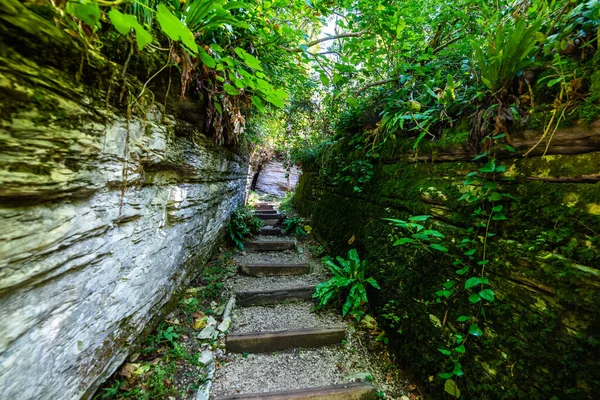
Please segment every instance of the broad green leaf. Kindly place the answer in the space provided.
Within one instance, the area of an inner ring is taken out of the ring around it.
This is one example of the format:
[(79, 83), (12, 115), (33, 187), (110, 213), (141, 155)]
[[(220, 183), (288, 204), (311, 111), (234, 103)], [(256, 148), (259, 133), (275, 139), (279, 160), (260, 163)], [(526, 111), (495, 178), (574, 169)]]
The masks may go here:
[(325, 74), (320, 74), (320, 79), (323, 85), (325, 86), (329, 86), (330, 82), (330, 81), (327, 75)]
[(439, 348), (438, 347), (438, 351), (439, 351), (443, 354), (449, 356), (452, 354), (450, 350)]
[(366, 281), (372, 286), (377, 289), (381, 289), (380, 287), (374, 278), (368, 278)]
[(258, 96), (254, 96), (254, 94), (251, 98), (252, 103), (255, 105), (260, 112), (264, 112), (265, 110), (265, 108), (261, 100)]
[(487, 278), (475, 277), (471, 277), (466, 281), (464, 286), (466, 290), (467, 289), (468, 289), (481, 284), (489, 284), (489, 282)]
[(415, 242), (413, 239), (409, 238), (400, 238), (394, 242), (393, 246), (403, 245), (407, 243), (411, 243)]
[(472, 159), (472, 161), (476, 161), (488, 155), (488, 152), (487, 151), (483, 153), (478, 155)]
[(453, 375), (453, 373), (441, 373), (439, 374), (440, 378), (445, 379), (451, 378)]
[(492, 160), (479, 169), (480, 172), (487, 173), (492, 173), (495, 171), (496, 165), (495, 167), (495, 162)]
[(469, 334), (473, 335), (474, 336), (481, 336), (483, 333), (477, 324), (472, 324), (469, 329)]
[[(444, 387), (444, 391), (456, 398), (459, 398), (461, 393), (455, 382), (451, 379), (447, 379), (445, 382)], [(444, 378), (441, 373), (440, 377)], [(454, 374), (450, 374), (451, 377)]]
[(230, 95), (235, 96), (240, 94), (239, 90), (231, 84), (225, 83), (223, 86), (225, 91)]
[(148, 44), (152, 42), (153, 36), (140, 25), (134, 15), (124, 14), (115, 9), (111, 9), (108, 13), (109, 18), (115, 28), (120, 34), (127, 35), (130, 33), (131, 29), (134, 29), (136, 34), (136, 42), (140, 50), (144, 48)]
[(174, 16), (164, 4), (159, 4), (157, 10), (157, 15), (156, 17), (162, 31), (170, 38), (176, 41), (180, 41), (194, 54), (198, 53), (198, 46), (192, 33), (179, 19)]
[(242, 59), (247, 66), (251, 68), (256, 70), (261, 71), (263, 70), (260, 62), (257, 58), (250, 54), (245, 50), (237, 46), (234, 50), (237, 55)]
[(459, 353), (465, 353), (466, 348), (465, 350), (464, 344), (460, 346), (456, 347), (454, 350)]
[(463, 316), (459, 316), (457, 319), (458, 322), (464, 322), (468, 321), (474, 317), (470, 316), (467, 316), (461, 315)]
[(215, 68), (216, 64), (216, 63), (215, 59), (208, 54), (202, 47), (198, 47), (199, 55), (200, 58), (203, 63), (210, 68)]
[(431, 219), (431, 215), (416, 215), (409, 218), (408, 219), (409, 221), (414, 222), (422, 222), (427, 221), (430, 217)]
[(430, 244), (430, 247), (441, 252), (448, 252), (448, 249), (444, 246), (438, 244), (432, 243), (434, 244)]
[(453, 370), (453, 374), (457, 376), (461, 376), (465, 374), (463, 372), (462, 370), (462, 366), (460, 363), (456, 363)]
[(66, 7), (66, 12), (71, 15), (73, 15), (88, 25), (92, 28), (96, 28), (100, 26), (100, 20), (101, 14), (99, 6), (97, 2), (93, 0), (79, 0), (77, 1), (73, 0), (67, 2)]
[(475, 294), (471, 294), (468, 299), (469, 299), (469, 302), (473, 304), (478, 302), (481, 301), (481, 297), (478, 294), (474, 293)]
[(479, 295), (480, 297), (485, 300), (492, 302), (495, 300), (495, 295), (493, 290), (491, 289), (485, 289), (481, 291), (480, 290)]
[(424, 230), (422, 233), (426, 235), (429, 235), (440, 238), (445, 238), (445, 236), (443, 234), (436, 230)]
[(467, 271), (468, 273), (469, 267), (467, 266), (464, 267), (456, 271), (456, 274), (460, 275), (464, 275)]

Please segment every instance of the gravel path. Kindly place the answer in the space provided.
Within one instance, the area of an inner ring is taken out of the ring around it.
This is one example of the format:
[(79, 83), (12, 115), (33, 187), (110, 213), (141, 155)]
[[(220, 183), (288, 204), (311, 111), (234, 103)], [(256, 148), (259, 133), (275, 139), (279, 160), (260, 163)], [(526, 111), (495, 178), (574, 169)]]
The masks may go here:
[(375, 356), (362, 346), (361, 334), (351, 330), (346, 344), (313, 349), (296, 349), (268, 354), (228, 355), (227, 359), (219, 362), (214, 383), (213, 395), (228, 395), (315, 387), (362, 380), (368, 375), (392, 398), (399, 398), (408, 385), (408, 381), (389, 371), (382, 358)]
[(270, 306), (259, 306), (237, 309), (234, 315), (233, 326), (233, 332), (238, 333), (273, 331), (278, 331), (292, 329), (343, 326), (337, 313), (332, 310), (316, 313), (312, 312), (313, 304), (309, 302), (295, 302), (297, 303), (281, 304)]
[(254, 263), (261, 262), (284, 263), (295, 263), (306, 262), (306, 259), (297, 253), (293, 251), (283, 251), (279, 252), (245, 252), (241, 253), (235, 257), (236, 262), (241, 263)]
[(236, 276), (229, 284), (232, 292), (242, 291), (276, 290), (310, 286), (318, 284), (321, 280), (319, 276), (312, 274), (311, 275), (293, 276), (289, 276), (277, 277), (279, 276), (262, 277)]
[[(361, 330), (357, 332), (354, 326), (343, 322), (337, 310), (328, 310), (312, 313), (313, 303), (309, 301), (266, 306), (259, 306), (234, 309), (232, 332), (237, 333), (260, 332), (319, 327), (346, 326), (347, 340), (340, 345), (311, 349), (294, 349), (268, 354), (223, 354), (219, 357), (213, 387), (213, 396), (242, 394), (315, 387), (372, 379), (375, 386), (384, 391), (388, 399), (398, 399), (408, 392), (409, 384), (392, 362), (386, 347), (370, 338), (368, 332)], [(295, 276), (250, 277), (239, 274), (225, 284), (229, 292), (288, 289), (315, 285), (329, 278), (327, 269), (321, 261), (313, 258), (309, 249), (310, 237), (307, 241), (298, 242), (297, 251), (267, 252), (239, 252), (235, 257), (236, 262), (257, 263), (261, 262), (284, 263), (309, 262), (312, 271), (309, 275)], [(289, 237), (259, 236), (254, 240), (267, 241), (293, 240)]]

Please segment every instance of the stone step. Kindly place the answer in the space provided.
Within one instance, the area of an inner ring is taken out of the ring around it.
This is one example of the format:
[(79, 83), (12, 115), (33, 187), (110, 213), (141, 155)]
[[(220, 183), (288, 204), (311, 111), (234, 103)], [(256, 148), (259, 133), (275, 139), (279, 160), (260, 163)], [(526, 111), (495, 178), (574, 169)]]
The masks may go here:
[(262, 220), (271, 220), (275, 219), (277, 220), (281, 219), (281, 214), (278, 214), (277, 212), (274, 214), (269, 214), (259, 213), (255, 213), (255, 216)]
[(275, 226), (281, 221), (278, 219), (271, 219), (269, 220), (263, 220), (264, 225), (267, 226)]
[(266, 203), (256, 203), (252, 206), (256, 209), (274, 209), (274, 204)]
[(310, 273), (310, 267), (308, 263), (289, 263), (285, 264), (281, 263), (240, 263), (238, 266), (239, 271), (247, 275), (256, 276), (278, 276), (301, 275)]
[(356, 383), (340, 384), (328, 386), (288, 390), (248, 394), (243, 394), (224, 396), (216, 396), (214, 400), (256, 399), (279, 400), (315, 400), (319, 399), (330, 400), (374, 400), (377, 396), (375, 387), (370, 384), (361, 382)]
[(278, 211), (276, 210), (268, 210), (264, 209), (266, 210), (257, 210), (256, 209), (255, 214), (260, 214), (269, 215), (278, 214)]
[(305, 348), (312, 348), (336, 344), (340, 343), (346, 337), (345, 328), (341, 326), (340, 327), (318, 328), (310, 328), (271, 332), (259, 332), (243, 333), (237, 334), (233, 333), (228, 335), (226, 341), (227, 351), (237, 353), (268, 353), (287, 349), (300, 347)]
[(314, 291), (314, 286), (308, 286), (304, 287), (285, 289), (258, 291), (245, 291), (237, 292), (236, 297), (237, 305), (241, 307), (245, 307), (261, 305), (269, 305), (278, 304), (286, 302), (310, 300)]
[(271, 236), (280, 236), (284, 234), (280, 228), (268, 227), (269, 226), (261, 228), (260, 233), (260, 235)]
[(252, 251), (278, 251), (295, 250), (295, 242), (291, 240), (272, 240), (258, 241), (250, 241), (244, 242), (245, 249)]

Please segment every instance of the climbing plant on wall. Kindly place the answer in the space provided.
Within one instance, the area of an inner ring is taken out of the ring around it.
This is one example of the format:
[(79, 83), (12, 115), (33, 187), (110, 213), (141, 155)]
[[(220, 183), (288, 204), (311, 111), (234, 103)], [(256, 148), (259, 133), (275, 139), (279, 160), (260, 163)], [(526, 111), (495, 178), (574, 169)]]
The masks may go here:
[[(456, 397), (460, 397), (460, 389), (455, 379), (464, 375), (461, 357), (467, 352), (469, 337), (481, 337), (485, 333), (480, 324), (486, 319), (485, 306), (496, 300), (496, 295), (486, 274), (486, 268), (491, 261), (488, 252), (489, 241), (495, 236), (494, 226), (507, 220), (504, 204), (515, 197), (510, 194), (504, 193), (501, 188), (501, 181), (512, 179), (501, 175), (507, 170), (496, 158), (496, 151), (501, 147), (498, 143), (505, 135), (486, 136), (483, 141), (490, 142), (488, 150), (475, 157), (473, 161), (487, 160), (478, 170), (466, 174), (464, 182), (464, 192), (459, 200), (467, 202), (472, 208), (472, 226), (465, 231), (470, 235), (461, 239), (457, 245), (453, 245), (453, 237), (451, 241), (433, 225), (427, 229), (424, 224), (432, 217), (428, 215), (411, 216), (406, 220), (385, 218), (402, 232), (394, 239), (394, 246), (412, 247), (416, 251), (438, 253), (440, 257), (449, 258), (452, 264), (456, 268), (455, 275), (448, 277), (441, 287), (432, 289), (435, 303), (443, 303), (446, 309), (441, 319), (443, 328), (449, 323), (454, 323), (454, 328), (449, 331), (449, 339), (437, 350), (450, 359), (450, 368), (439, 373), (439, 377), (445, 380), (444, 386), (445, 391)], [(467, 308), (471, 313), (459, 312)]]

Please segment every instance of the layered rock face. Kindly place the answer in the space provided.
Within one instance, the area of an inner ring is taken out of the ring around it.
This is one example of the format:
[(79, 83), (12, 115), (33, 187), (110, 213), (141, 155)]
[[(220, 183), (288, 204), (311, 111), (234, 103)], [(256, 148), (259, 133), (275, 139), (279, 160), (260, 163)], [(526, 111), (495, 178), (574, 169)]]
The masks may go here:
[[(2, 114), (0, 118), (0, 312), (0, 399), (74, 399), (91, 396), (98, 384), (125, 360), (136, 337), (171, 298), (176, 289), (190, 280), (202, 267), (219, 239), (230, 212), (243, 202), (247, 171), (247, 159), (215, 145), (192, 128), (181, 136), (178, 122), (162, 115), (157, 107), (148, 105), (143, 118), (129, 117), (98, 100), (97, 89), (77, 82), (72, 72), (22, 56), (19, 43), (0, 41), (0, 85)], [(25, 29), (34, 36), (47, 30), (62, 40), (64, 34), (32, 15)], [(12, 16), (0, 7), (0, 19), (4, 19), (2, 33), (6, 35)]]
[(280, 196), (284, 196), (286, 192), (293, 191), (298, 182), (300, 174), (300, 170), (295, 166), (288, 170), (284, 167), (283, 163), (275, 161), (272, 161), (265, 163), (260, 171), (256, 185), (256, 190), (266, 193)]

